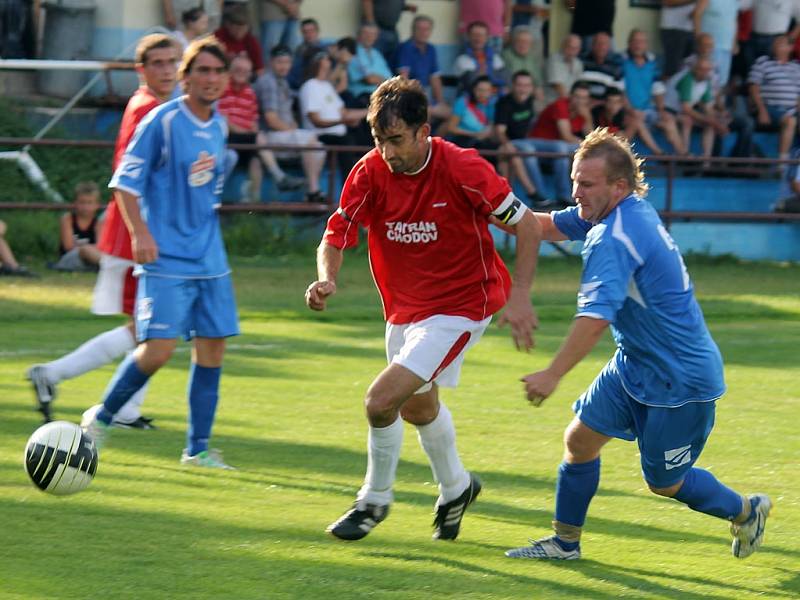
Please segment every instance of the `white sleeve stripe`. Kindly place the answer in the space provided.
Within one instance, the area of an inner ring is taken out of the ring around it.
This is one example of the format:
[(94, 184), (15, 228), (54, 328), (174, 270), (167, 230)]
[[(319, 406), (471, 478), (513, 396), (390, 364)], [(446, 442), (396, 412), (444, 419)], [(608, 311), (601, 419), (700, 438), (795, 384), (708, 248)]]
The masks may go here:
[(622, 242), (623, 244), (631, 255), (637, 262), (640, 266), (644, 264), (644, 260), (640, 256), (631, 239), (623, 230), (622, 213), (618, 207), (616, 210), (616, 218), (612, 230), (612, 236)]
[(606, 317), (598, 313), (584, 312), (586, 313), (580, 312), (576, 314), (574, 318), (583, 317), (585, 317), (598, 320), (607, 320)]
[(138, 198), (142, 196), (141, 192), (132, 188), (119, 183), (115, 177), (109, 184), (109, 188), (119, 191), (123, 191), (128, 193)]

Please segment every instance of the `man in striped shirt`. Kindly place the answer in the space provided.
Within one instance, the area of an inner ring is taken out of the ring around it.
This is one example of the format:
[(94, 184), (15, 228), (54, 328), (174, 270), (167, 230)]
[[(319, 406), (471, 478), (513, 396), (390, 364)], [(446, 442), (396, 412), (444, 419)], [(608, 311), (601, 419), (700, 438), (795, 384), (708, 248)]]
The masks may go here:
[[(266, 135), (258, 129), (258, 103), (256, 95), (249, 82), (252, 75), (252, 63), (246, 55), (238, 55), (232, 59), (229, 85), (218, 103), (218, 111), (226, 120), (230, 131), (228, 141), (232, 144), (258, 144), (262, 145), (267, 143)], [(274, 154), (269, 150), (238, 150), (238, 162), (245, 165), (248, 169), (249, 179), (243, 188), (242, 195), (253, 202), (261, 201), (262, 173), (262, 162), (271, 173), (279, 190), (295, 189), (302, 186), (302, 180), (286, 175), (278, 165)]]
[(779, 147), (779, 158), (787, 158), (794, 138), (797, 122), (798, 97), (800, 97), (800, 65), (789, 60), (792, 47), (786, 34), (775, 38), (772, 48), (772, 57), (762, 56), (754, 63), (749, 74), (750, 94), (757, 111), (757, 121), (759, 128), (776, 129), (780, 130)]

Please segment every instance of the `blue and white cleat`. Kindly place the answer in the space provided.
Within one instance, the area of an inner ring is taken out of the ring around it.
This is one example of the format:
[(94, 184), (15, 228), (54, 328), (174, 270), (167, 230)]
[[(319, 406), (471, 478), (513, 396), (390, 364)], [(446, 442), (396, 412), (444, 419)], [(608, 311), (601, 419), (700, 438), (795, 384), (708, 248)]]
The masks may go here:
[(552, 536), (536, 540), (529, 540), (532, 545), (509, 550), (505, 552), (506, 556), (512, 558), (534, 559), (557, 560), (575, 560), (581, 557), (580, 547), (570, 550), (565, 550), (555, 538), (557, 536)]
[(730, 532), (734, 537), (732, 544), (732, 554), (738, 558), (746, 558), (758, 550), (762, 543), (764, 538), (766, 520), (772, 508), (772, 502), (766, 494), (754, 494), (747, 497), (751, 503), (752, 511), (749, 520), (742, 524), (731, 523)]

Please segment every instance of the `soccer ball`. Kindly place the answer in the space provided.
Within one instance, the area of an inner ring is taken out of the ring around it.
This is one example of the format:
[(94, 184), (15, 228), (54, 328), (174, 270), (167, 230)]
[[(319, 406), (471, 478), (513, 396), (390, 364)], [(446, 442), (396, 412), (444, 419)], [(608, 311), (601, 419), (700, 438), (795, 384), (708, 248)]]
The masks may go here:
[(91, 483), (97, 468), (98, 454), (94, 441), (76, 424), (64, 421), (54, 421), (39, 427), (30, 437), (26, 445), (24, 460), (26, 472), (37, 487), (45, 492), (57, 495), (69, 495), (83, 490)]

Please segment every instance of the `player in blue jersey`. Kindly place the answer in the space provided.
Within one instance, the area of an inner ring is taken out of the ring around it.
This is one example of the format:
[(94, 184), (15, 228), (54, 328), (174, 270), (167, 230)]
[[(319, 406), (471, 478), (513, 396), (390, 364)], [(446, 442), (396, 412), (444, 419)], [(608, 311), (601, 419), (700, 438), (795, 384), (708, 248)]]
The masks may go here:
[(731, 521), (733, 555), (745, 559), (762, 544), (765, 523), (772, 501), (763, 493), (744, 497), (719, 482), (710, 472), (694, 466), (714, 425), (715, 401), (725, 393), (722, 358), (706, 326), (681, 254), (652, 206), (644, 200), (647, 190), (639, 164), (628, 143), (601, 128), (588, 135), (575, 154), (572, 175), (576, 207), (548, 214), (537, 213), (545, 240), (583, 240), (583, 269), (575, 319), (567, 338), (547, 369), (523, 377), (528, 400), (537, 406), (553, 393), (562, 377), (587, 355), (610, 325), (617, 348), (616, 353), (573, 407), (576, 415), (564, 434), (565, 454), (557, 475), (554, 535), (506, 553), (508, 557), (540, 559), (579, 559), (580, 538), (587, 511), (599, 483), (601, 448), (613, 438), (638, 442), (644, 479), (653, 493), (678, 500), (694, 510)]
[(188, 393), (189, 415), (187, 446), (180, 461), (185, 464), (227, 468), (219, 452), (208, 447), (218, 399), (220, 377), (226, 337), (238, 334), (238, 321), (231, 278), (217, 213), (224, 179), (227, 126), (213, 107), (227, 86), (229, 63), (222, 46), (212, 37), (193, 42), (184, 53), (179, 75), (187, 95), (157, 107), (142, 120), (108, 187), (120, 193), (122, 212), (131, 234), (133, 254), (139, 279), (134, 315), (139, 346), (120, 366), (104, 394), (103, 407), (81, 424), (100, 446), (103, 442), (114, 414), (170, 358), (181, 335), (194, 341)]

